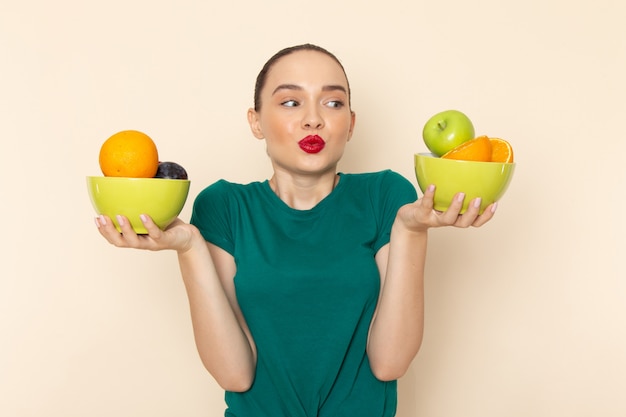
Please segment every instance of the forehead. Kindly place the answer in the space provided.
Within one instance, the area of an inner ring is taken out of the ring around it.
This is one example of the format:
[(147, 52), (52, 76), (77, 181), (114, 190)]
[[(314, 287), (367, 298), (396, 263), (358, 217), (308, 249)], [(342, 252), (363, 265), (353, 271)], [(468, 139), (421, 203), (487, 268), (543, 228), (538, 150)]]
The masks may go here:
[(271, 68), (268, 73), (266, 82), (267, 86), (266, 91), (272, 91), (277, 86), (283, 84), (293, 84), (305, 87), (309, 86), (342, 85), (347, 89), (348, 83), (342, 68), (333, 58), (319, 51), (297, 51), (283, 57), (276, 61)]

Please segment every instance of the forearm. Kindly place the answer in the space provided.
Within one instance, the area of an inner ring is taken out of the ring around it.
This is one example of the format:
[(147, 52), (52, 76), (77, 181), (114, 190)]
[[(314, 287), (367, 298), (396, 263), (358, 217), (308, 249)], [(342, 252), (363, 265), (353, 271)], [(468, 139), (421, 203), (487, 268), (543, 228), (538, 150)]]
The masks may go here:
[(243, 391), (248, 389), (254, 376), (255, 361), (251, 342), (243, 330), (229, 301), (223, 286), (218, 277), (205, 241), (201, 237), (195, 239), (191, 249), (178, 255), (180, 267), (189, 300), (190, 310), (196, 345), (203, 364), (219, 384), (225, 389), (232, 391)]
[(376, 313), (370, 331), (368, 346), (368, 355), (374, 371), (378, 378), (388, 380), (397, 379), (405, 373), (418, 351), (422, 341), (424, 314), (424, 272), (427, 244), (427, 231), (417, 232), (407, 230), (396, 222), (392, 229), (384, 280)]

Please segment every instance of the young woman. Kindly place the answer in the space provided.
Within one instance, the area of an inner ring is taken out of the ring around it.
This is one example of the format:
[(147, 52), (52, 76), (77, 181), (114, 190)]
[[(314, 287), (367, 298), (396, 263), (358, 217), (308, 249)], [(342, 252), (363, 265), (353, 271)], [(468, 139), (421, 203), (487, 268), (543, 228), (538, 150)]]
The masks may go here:
[(205, 367), (226, 391), (227, 417), (285, 417), (340, 416), (379, 417), (396, 415), (396, 380), (405, 373), (421, 345), (423, 330), (423, 287), (428, 228), (444, 226), (480, 226), (490, 220), (495, 211), (495, 204), (478, 216), (478, 204), (472, 204), (465, 214), (459, 215), (464, 195), (459, 193), (445, 213), (433, 211), (434, 185), (418, 200), (412, 183), (392, 171), (356, 174), (337, 173), (337, 166), (355, 126), (355, 115), (350, 106), (350, 86), (340, 61), (325, 49), (307, 44), (281, 50), (265, 64), (257, 79), (254, 107), (247, 112), (252, 135), (265, 142), (274, 175), (268, 180), (243, 185), (220, 180), (198, 194), (189, 225), (178, 219), (164, 231), (159, 230), (147, 215), (142, 217), (149, 234), (137, 236), (123, 217), (118, 217), (123, 233), (118, 233), (108, 218), (101, 216), (95, 220), (100, 232), (112, 245), (153, 250), (176, 249), (189, 300), (196, 344)]

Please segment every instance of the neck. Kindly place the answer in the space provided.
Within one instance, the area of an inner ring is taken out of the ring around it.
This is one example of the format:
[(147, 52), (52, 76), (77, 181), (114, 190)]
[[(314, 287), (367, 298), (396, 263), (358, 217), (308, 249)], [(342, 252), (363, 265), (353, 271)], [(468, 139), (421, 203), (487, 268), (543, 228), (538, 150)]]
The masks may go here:
[(308, 210), (314, 207), (331, 193), (339, 181), (339, 177), (335, 172), (331, 172), (322, 176), (311, 177), (307, 176), (298, 177), (283, 175), (277, 172), (272, 177), (269, 181), (270, 187), (281, 200), (291, 208), (299, 210)]

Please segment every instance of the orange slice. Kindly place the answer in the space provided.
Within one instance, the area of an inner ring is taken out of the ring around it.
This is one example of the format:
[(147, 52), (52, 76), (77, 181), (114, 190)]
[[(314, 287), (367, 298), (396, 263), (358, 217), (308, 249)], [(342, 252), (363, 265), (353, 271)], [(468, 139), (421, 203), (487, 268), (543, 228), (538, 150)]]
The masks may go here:
[(481, 136), (474, 139), (472, 139), (461, 144), (441, 156), (441, 158), (446, 159), (487, 162), (491, 161), (492, 149), (492, 141), (486, 136)]
[(510, 144), (506, 141), (502, 139), (498, 138), (490, 138), (492, 149), (491, 160), (492, 162), (513, 163), (514, 161), (514, 157), (513, 150)]

